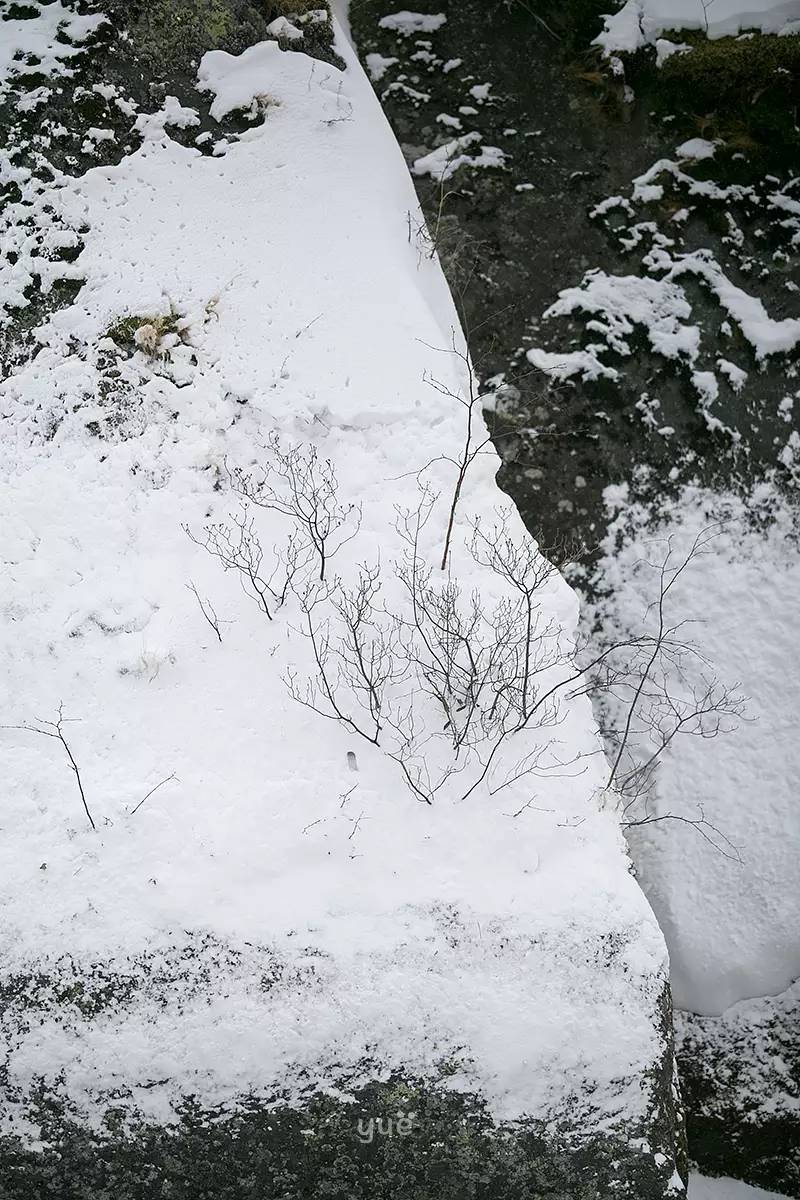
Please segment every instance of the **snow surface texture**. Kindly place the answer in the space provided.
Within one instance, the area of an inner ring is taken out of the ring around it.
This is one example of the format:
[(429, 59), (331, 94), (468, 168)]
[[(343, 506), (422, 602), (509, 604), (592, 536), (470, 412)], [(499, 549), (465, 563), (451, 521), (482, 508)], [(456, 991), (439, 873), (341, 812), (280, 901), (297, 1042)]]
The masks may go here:
[(796, 32), (795, 27), (800, 21), (800, 6), (796, 0), (709, 0), (644, 0), (627, 0), (619, 10), (605, 17), (605, 27), (595, 41), (607, 55), (621, 52), (635, 52), (643, 46), (655, 43), (661, 33), (674, 29), (702, 29), (712, 38), (736, 34), (743, 30), (757, 29), (767, 33)]
[[(271, 44), (203, 58), (199, 76), (220, 114), (236, 104), (263, 107), (266, 118), (217, 158), (175, 144), (155, 120), (141, 149), (117, 166), (58, 181), (49, 199), (63, 221), (82, 229), (84, 290), (40, 330), (41, 351), (2, 385), (2, 612), (14, 635), (2, 646), (3, 721), (52, 720), (63, 700), (67, 733), (98, 829), (90, 831), (62, 745), (24, 730), (0, 731), (4, 798), (0, 847), (1, 954), (6, 971), (54, 981), (35, 1026), (10, 1030), (9, 1084), (24, 1097), (35, 1078), (55, 1079), (88, 1110), (109, 1095), (162, 1119), (181, 1090), (213, 1103), (252, 1090), (296, 1100), (310, 1090), (398, 1069), (434, 1077), (447, 1060), (450, 1086), (482, 1088), (498, 1115), (561, 1113), (573, 1100), (587, 1108), (585, 1131), (646, 1113), (644, 1075), (664, 1053), (657, 1015), (667, 966), (662, 934), (628, 868), (617, 818), (594, 803), (606, 772), (587, 700), (562, 707), (556, 757), (579, 765), (501, 792), (421, 805), (381, 753), (290, 700), (282, 675), (313, 670), (296, 605), (268, 623), (229, 575), (183, 533), (235, 512), (224, 465), (250, 467), (274, 428), (289, 442), (311, 443), (336, 464), (342, 501), (362, 504), (361, 532), (336, 558), (336, 571), (400, 555), (395, 506), (418, 504), (417, 471), (442, 495), (424, 532), (425, 553), (440, 554), (454, 474), (451, 457), (464, 435), (464, 408), (422, 380), (427, 370), (455, 393), (465, 386), (454, 309), (439, 268), (407, 244), (407, 211), (416, 205), (406, 168), (350, 47), (339, 41), (347, 73)], [(517, 537), (525, 531), (493, 483), (498, 461), (488, 452), (477, 458), (465, 487), (454, 540), (453, 569), (468, 589), (492, 587), (463, 552), (468, 519), (503, 508)], [(170, 315), (180, 333), (141, 328), (110, 407), (102, 360), (114, 347), (103, 334), (126, 314)], [(97, 963), (122, 977), (124, 997), (86, 1018), (70, 982)], [(562, 579), (550, 579), (546, 612), (568, 638), (577, 621), (577, 599)], [(286, 538), (282, 517), (258, 513), (265, 548)], [(202, 617), (188, 581), (220, 614), (221, 643)]]
[(733, 1179), (723, 1177), (717, 1178), (704, 1177), (694, 1173), (690, 1177), (688, 1195), (690, 1200), (788, 1200), (775, 1192), (768, 1192)]
[[(688, 488), (676, 502), (665, 501), (656, 515), (626, 501), (626, 488), (608, 489), (609, 504), (618, 511), (606, 538), (600, 576), (615, 594), (599, 610), (607, 629), (634, 629), (652, 597), (653, 571), (646, 561), (660, 562), (670, 538), (679, 556), (702, 530), (724, 523), (703, 554), (693, 561), (673, 601), (673, 614), (697, 623), (688, 631), (709, 661), (708, 671), (739, 687), (748, 699), (746, 718), (734, 732), (709, 740), (687, 737), (673, 756), (664, 758), (657, 782), (657, 813), (670, 812), (694, 818), (702, 812), (738, 849), (742, 861), (727, 857), (690, 827), (670, 820), (630, 831), (639, 876), (668, 939), (675, 1005), (698, 1013), (717, 1014), (742, 999), (781, 992), (800, 974), (800, 900), (797, 893), (797, 864), (800, 853), (800, 815), (795, 785), (800, 773), (800, 750), (793, 726), (800, 707), (800, 646), (797, 635), (800, 613), (800, 560), (793, 521), (766, 484), (748, 503)], [(765, 534), (751, 527), (751, 518), (772, 511), (774, 520)]]

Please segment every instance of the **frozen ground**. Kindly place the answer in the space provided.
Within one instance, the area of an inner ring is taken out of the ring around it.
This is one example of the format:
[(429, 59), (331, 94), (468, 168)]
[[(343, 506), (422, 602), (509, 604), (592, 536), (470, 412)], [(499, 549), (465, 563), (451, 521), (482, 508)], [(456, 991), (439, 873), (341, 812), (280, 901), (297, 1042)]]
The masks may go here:
[[(404, 550), (394, 526), (400, 509), (419, 505), (418, 471), (438, 498), (421, 539), (426, 556), (440, 554), (465, 413), (455, 396), (467, 386), (453, 308), (440, 269), (407, 243), (407, 212), (416, 205), (403, 163), (366, 80), (343, 42), (347, 73), (268, 43), (234, 58), (215, 51), (199, 65), (216, 116), (245, 105), (257, 123), (209, 157), (169, 139), (169, 121), (190, 127), (193, 114), (169, 99), (155, 118), (138, 117), (145, 145), (119, 165), (57, 180), (36, 202), (39, 220), (82, 232), (79, 260), (52, 268), (87, 280), (78, 298), (40, 328), (41, 350), (2, 385), (2, 613), (13, 635), (2, 648), (3, 721), (8, 727), (54, 721), (63, 702), (66, 735), (96, 828), (90, 828), (62, 742), (21, 727), (0, 732), (4, 789), (0, 873), (2, 963), (17, 990), (9, 1036), (8, 1087), (22, 1107), (5, 1110), (6, 1125), (20, 1116), (33, 1081), (60, 1082), (80, 1108), (127, 1103), (162, 1118), (182, 1090), (209, 1104), (250, 1091), (293, 1099), (397, 1069), (484, 1091), (497, 1115), (585, 1113), (584, 1130), (646, 1114), (642, 1077), (664, 1053), (658, 1014), (667, 965), (661, 932), (629, 870), (616, 816), (594, 802), (606, 772), (587, 700), (561, 704), (556, 732), (531, 733), (518, 752), (542, 754), (540, 776), (463, 798), (454, 783), (432, 806), (418, 802), (382, 752), (291, 700), (284, 678), (315, 671), (296, 600), (268, 619), (185, 533), (236, 513), (227, 470), (263, 462), (271, 432), (333, 460), (342, 504), (360, 504), (360, 530), (335, 559), (335, 571), (352, 580), (358, 562), (382, 563), (389, 606), (400, 602), (391, 564)], [(517, 538), (526, 535), (494, 484), (497, 460), (488, 452), (477, 458), (462, 495), (451, 559), (454, 579), (495, 599), (499, 588), (464, 552), (471, 518), (504, 515)], [(567, 643), (577, 622), (576, 596), (554, 575), (543, 593), (544, 615)], [(268, 559), (288, 534), (280, 515), (258, 511), (256, 528)], [(124, 349), (105, 335), (131, 317), (137, 338)], [(221, 641), (204, 619), (189, 582), (218, 615)], [(25, 240), (18, 270), (46, 273)]]

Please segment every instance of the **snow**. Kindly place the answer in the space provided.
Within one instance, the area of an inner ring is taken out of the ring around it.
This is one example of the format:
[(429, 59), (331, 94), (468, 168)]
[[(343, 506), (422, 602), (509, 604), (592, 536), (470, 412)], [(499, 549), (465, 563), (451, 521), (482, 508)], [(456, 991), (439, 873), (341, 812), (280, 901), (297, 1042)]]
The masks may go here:
[(750, 1186), (742, 1182), (725, 1177), (713, 1178), (705, 1177), (693, 1172), (690, 1176), (688, 1196), (690, 1200), (789, 1200), (777, 1193)]
[(399, 61), (396, 57), (389, 57), (381, 55), (377, 53), (371, 53), (366, 56), (366, 64), (372, 81), (377, 83), (384, 77), (388, 69)]
[(605, 348), (599, 344), (589, 344), (585, 349), (576, 351), (550, 352), (533, 346), (526, 354), (528, 360), (536, 369), (548, 373), (551, 378), (563, 380), (579, 374), (586, 380), (596, 380), (600, 378), (616, 379), (620, 376), (617, 370), (604, 364), (598, 355)]
[(720, 357), (717, 361), (717, 368), (727, 379), (732, 389), (737, 393), (741, 391), (747, 381), (748, 373), (733, 363)]
[(682, 354), (693, 358), (696, 354), (700, 336), (699, 328), (683, 323), (691, 314), (691, 308), (681, 288), (670, 281), (634, 276), (610, 276), (598, 268), (587, 272), (581, 287), (563, 289), (558, 299), (544, 314), (545, 318), (568, 315), (578, 310), (593, 315), (586, 327), (590, 332), (602, 336), (610, 348), (622, 355), (630, 355), (632, 351), (629, 340), (637, 325), (644, 325), (652, 347), (667, 357), (674, 358)]
[(267, 27), (267, 32), (271, 35), (280, 39), (285, 39), (289, 41), (295, 41), (303, 38), (303, 32), (294, 25), (284, 16), (280, 16), (271, 22)]
[(677, 43), (667, 39), (658, 38), (655, 40), (656, 58), (656, 66), (661, 68), (662, 64), (675, 54), (684, 53), (692, 48), (686, 43)]
[[(481, 142), (483, 136), (477, 132), (469, 132), (438, 147), (429, 153), (415, 160), (412, 169), (415, 175), (430, 175), (437, 183), (443, 183), (453, 176), (461, 167), (497, 169), (502, 169), (506, 161), (506, 155), (500, 148), (481, 145), (478, 153), (466, 153), (467, 148)], [(460, 108), (461, 114), (474, 111)]]
[(716, 152), (716, 143), (699, 137), (695, 137), (684, 142), (676, 148), (676, 153), (680, 159), (686, 159), (698, 161), (704, 160), (714, 156)]
[[(652, 595), (653, 571), (646, 563), (660, 561), (669, 538), (679, 554), (702, 531), (723, 523), (704, 553), (690, 566), (671, 612), (693, 623), (688, 632), (705, 656), (709, 676), (717, 675), (747, 696), (746, 719), (732, 732), (711, 740), (689, 737), (662, 764), (657, 783), (657, 810), (695, 818), (701, 813), (731, 844), (727, 857), (690, 827), (669, 821), (632, 830), (630, 836), (640, 878), (668, 940), (674, 998), (678, 1007), (702, 1014), (718, 1014), (745, 998), (781, 993), (800, 973), (800, 948), (797, 941), (800, 906), (796, 888), (800, 830), (796, 793), (800, 754), (794, 730), (795, 715), (800, 709), (800, 640), (798, 636), (800, 568), (793, 517), (766, 483), (748, 501), (689, 488), (675, 501), (663, 501), (654, 513), (626, 501), (625, 491), (610, 492), (607, 499), (619, 510), (608, 532), (599, 573), (615, 594), (599, 611), (607, 630), (635, 629)], [(753, 527), (753, 519), (770, 512), (774, 520), (765, 533)]]
[(308, 68), (298, 56), (289, 56), (287, 65), (283, 63), (284, 53), (276, 41), (268, 41), (250, 47), (237, 57), (222, 51), (210, 51), (203, 56), (198, 73), (198, 90), (214, 92), (214, 99), (210, 108), (211, 116), (218, 121), (233, 111), (250, 108), (255, 101), (264, 102), (275, 99), (266, 88), (276, 78), (278, 62), (280, 62), (280, 81), (284, 89), (289, 88), (291, 95), (282, 92), (281, 101), (295, 101), (299, 90), (307, 82)]
[(792, 351), (800, 342), (800, 318), (788, 317), (777, 320), (771, 317), (760, 299), (746, 292), (728, 279), (710, 251), (702, 249), (695, 252), (676, 256), (673, 261), (665, 251), (654, 251), (651, 257), (652, 267), (668, 269), (667, 278), (674, 280), (685, 274), (690, 274), (702, 279), (717, 297), (720, 303), (737, 323), (743, 335), (752, 346), (757, 360), (761, 360), (772, 355)]
[[(704, 397), (711, 398), (718, 383), (707, 371), (699, 372), (694, 368), (699, 355), (710, 352), (708, 331), (692, 319), (693, 309), (683, 279), (701, 281), (749, 344), (757, 361), (792, 352), (800, 343), (800, 317), (772, 317), (762, 300), (732, 281), (709, 248), (677, 253), (674, 241), (659, 231), (654, 221), (638, 221), (618, 235), (624, 249), (633, 250), (647, 238), (650, 247), (640, 260), (644, 275), (611, 275), (599, 268), (588, 270), (579, 286), (565, 288), (543, 314), (545, 320), (585, 313), (586, 346), (560, 351), (534, 346), (526, 354), (532, 365), (552, 371), (557, 379), (579, 374), (586, 380), (619, 378), (618, 368), (605, 360), (610, 352), (626, 358), (634, 353), (633, 335), (641, 330), (654, 351), (689, 368), (690, 377)], [(615, 195), (598, 202), (589, 214), (595, 220), (618, 208), (632, 218), (635, 214), (634, 204), (648, 204), (664, 197), (662, 178), (667, 174), (690, 195), (699, 195), (719, 200), (756, 200), (752, 189), (736, 185), (722, 187), (710, 180), (697, 180), (683, 168), (689, 161), (709, 159), (715, 151), (714, 143), (696, 137), (676, 148), (677, 160), (662, 158), (633, 180), (631, 198)], [(769, 194), (768, 205), (791, 214), (785, 224), (797, 222), (795, 198), (787, 194), (787, 190)], [(733, 364), (721, 368), (735, 386), (743, 384), (742, 369)], [(674, 220), (686, 219), (686, 210), (677, 211)]]
[[(19, 728), (0, 730), (4, 795), (0, 849), (1, 954), (6, 971), (61, 976), (102, 965), (136, 981), (131, 995), (87, 1020), (76, 1005), (53, 1003), (11, 1031), (9, 1084), (25, 1095), (39, 1078), (56, 1079), (86, 1111), (109, 1095), (163, 1118), (181, 1090), (211, 1104), (251, 1091), (298, 1100), (316, 1087), (345, 1086), (397, 1069), (437, 1078), (444, 1063), (455, 1064), (448, 1086), (481, 1088), (498, 1116), (559, 1113), (574, 1100), (588, 1131), (647, 1115), (644, 1078), (664, 1053), (657, 1013), (667, 968), (662, 934), (629, 869), (616, 816), (596, 804), (607, 773), (587, 699), (563, 704), (555, 761), (574, 764), (491, 794), (485, 785), (467, 800), (445, 790), (434, 806), (419, 803), (381, 752), (292, 701), (282, 680), (287, 670), (314, 673), (296, 602), (270, 621), (184, 532), (235, 512), (226, 468), (258, 464), (273, 429), (288, 443), (311, 444), (336, 465), (342, 502), (361, 505), (361, 530), (334, 561), (346, 578), (361, 560), (385, 565), (388, 603), (396, 602), (397, 509), (419, 504), (418, 471), (438, 498), (422, 540), (426, 555), (440, 554), (454, 481), (452, 457), (463, 438), (465, 377), (455, 311), (438, 265), (407, 243), (407, 214), (417, 203), (402, 157), (349, 46), (339, 38), (347, 72), (266, 42), (235, 57), (215, 51), (202, 58), (198, 75), (216, 118), (244, 107), (263, 118), (214, 158), (169, 140), (165, 107), (141, 148), (118, 165), (55, 181), (33, 211), (80, 233), (86, 248), (68, 269), (87, 281), (74, 304), (57, 312), (40, 330), (40, 351), (1, 385), (1, 609), (14, 634), (1, 649), (4, 725), (54, 719), (60, 702), (97, 830), (89, 829), (61, 744)], [(486, 451), (474, 462), (461, 498), (451, 559), (454, 577), (493, 603), (498, 587), (464, 552), (472, 518), (504, 512), (517, 538), (527, 535), (496, 485), (497, 457)], [(107, 330), (124, 315), (155, 319), (172, 312), (179, 333), (124, 357), (110, 392), (101, 354), (111, 353)], [(547, 614), (568, 644), (577, 623), (576, 595), (555, 575), (544, 593)], [(279, 514), (258, 512), (265, 552), (287, 536)], [(188, 583), (219, 613), (222, 642), (204, 620)], [(199, 941), (197, 982), (187, 983), (186, 949)], [(551, 750), (552, 731), (525, 738), (526, 751)], [(610, 966), (603, 955), (610, 934), (621, 948)]]
[(429, 33), (436, 32), (447, 22), (446, 14), (423, 14), (404, 10), (393, 14), (389, 14), (380, 19), (378, 23), (381, 28), (393, 31), (403, 36), (409, 36), (419, 33)]
[(654, 43), (662, 32), (675, 29), (703, 29), (712, 39), (737, 33), (742, 30), (757, 29), (767, 33), (787, 33), (798, 18), (797, 0), (717, 0), (704, 4), (699, 0), (627, 0), (619, 10), (606, 16), (604, 29), (595, 41), (607, 56), (620, 52), (635, 52), (643, 46)]
[(153, 114), (140, 114), (133, 126), (146, 138), (162, 139), (167, 126), (175, 126), (181, 128), (187, 128), (200, 124), (199, 116), (196, 110), (187, 106), (181, 106), (176, 97), (167, 95), (160, 111)]
[[(80, 15), (64, 7), (59, 0), (46, 4), (31, 4), (26, 6), (38, 10), (35, 17), (22, 19), (4, 18), (2, 24), (3, 35), (0, 39), (0, 99), (4, 93), (6, 80), (14, 76), (33, 73), (49, 75), (56, 78), (72, 73), (68, 62), (82, 52), (81, 44), (108, 19), (103, 14)], [(35, 66), (26, 61), (29, 55), (33, 57)]]

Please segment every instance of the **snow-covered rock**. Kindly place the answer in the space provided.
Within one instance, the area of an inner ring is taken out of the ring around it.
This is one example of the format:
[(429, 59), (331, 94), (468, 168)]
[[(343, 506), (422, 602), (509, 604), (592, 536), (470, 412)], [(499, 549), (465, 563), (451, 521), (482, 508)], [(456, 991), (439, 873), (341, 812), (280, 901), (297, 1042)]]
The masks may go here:
[[(38, 212), (80, 232), (81, 252), (68, 266), (82, 290), (41, 320), (36, 358), (14, 364), (2, 388), (2, 610), (9, 635), (2, 648), (3, 837), (0, 853), (2, 971), (14, 1002), (6, 1009), (3, 1129), (26, 1132), (36, 1094), (58, 1094), (81, 1122), (99, 1121), (108, 1106), (159, 1123), (175, 1119), (183, 1100), (228, 1112), (245, 1097), (297, 1109), (320, 1095), (348, 1104), (365, 1089), (401, 1077), (448, 1096), (477, 1096), (491, 1120), (537, 1133), (566, 1180), (574, 1177), (573, 1147), (593, 1145), (592, 1169), (623, 1197), (676, 1195), (680, 1129), (673, 1092), (664, 938), (630, 871), (616, 814), (595, 802), (608, 776), (587, 698), (563, 701), (553, 728), (524, 731), (518, 752), (468, 794), (454, 778), (429, 805), (407, 787), (396, 760), (292, 698), (291, 681), (316, 670), (297, 597), (268, 618), (196, 542), (205, 524), (238, 519), (229, 472), (263, 464), (272, 434), (332, 462), (340, 501), (361, 519), (335, 561), (336, 574), (353, 581), (360, 562), (381, 563), (389, 606), (400, 602), (392, 561), (403, 557), (402, 512), (432, 504), (419, 546), (434, 565), (446, 537), (470, 380), (454, 307), (437, 263), (407, 243), (412, 183), (353, 53), (340, 39), (346, 71), (264, 41), (236, 56), (214, 49), (199, 62), (198, 85), (215, 121), (244, 112), (253, 123), (207, 153), (172, 139), (166, 115), (121, 163), (57, 179)], [(453, 526), (450, 576), (488, 605), (502, 598), (497, 582), (466, 552), (475, 519), (502, 520), (517, 540), (528, 535), (493, 481), (499, 460), (487, 449), (472, 463)], [(568, 648), (577, 624), (577, 597), (552, 573), (542, 594), (543, 615)], [(256, 528), (265, 555), (287, 538), (283, 515), (259, 509)], [(519, 755), (536, 757), (537, 775), (511, 776)]]
[(635, 52), (645, 45), (655, 43), (662, 32), (675, 29), (703, 29), (712, 38), (736, 34), (743, 30), (758, 29), (766, 33), (790, 32), (798, 19), (796, 0), (626, 0), (618, 10), (606, 16), (604, 29), (594, 41), (608, 55), (623, 52)]

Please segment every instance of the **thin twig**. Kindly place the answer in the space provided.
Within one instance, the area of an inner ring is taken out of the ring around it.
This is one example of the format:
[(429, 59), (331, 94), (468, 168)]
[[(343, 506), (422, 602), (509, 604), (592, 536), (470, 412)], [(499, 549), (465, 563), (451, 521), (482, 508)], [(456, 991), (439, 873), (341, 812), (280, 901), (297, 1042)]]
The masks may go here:
[(195, 597), (201, 612), (203, 616), (216, 635), (221, 644), (222, 638), (219, 623), (219, 619), (213, 606), (209, 600), (203, 600), (200, 595), (193, 581), (185, 586)]
[(60, 742), (68, 757), (71, 769), (74, 773), (82, 804), (92, 829), (96, 830), (96, 826), (88, 806), (79, 769), (70, 747), (63, 734), (63, 725), (69, 720), (63, 717), (63, 701), (58, 707), (58, 719), (54, 722), (46, 721), (36, 718), (37, 725), (30, 725), (25, 723), (18, 725), (5, 725), (0, 728), (20, 730), (54, 738)]
[(152, 788), (146, 794), (136, 805), (131, 811), (129, 815), (134, 815), (149, 797), (161, 787), (167, 783), (177, 778), (175, 773), (173, 773)]

